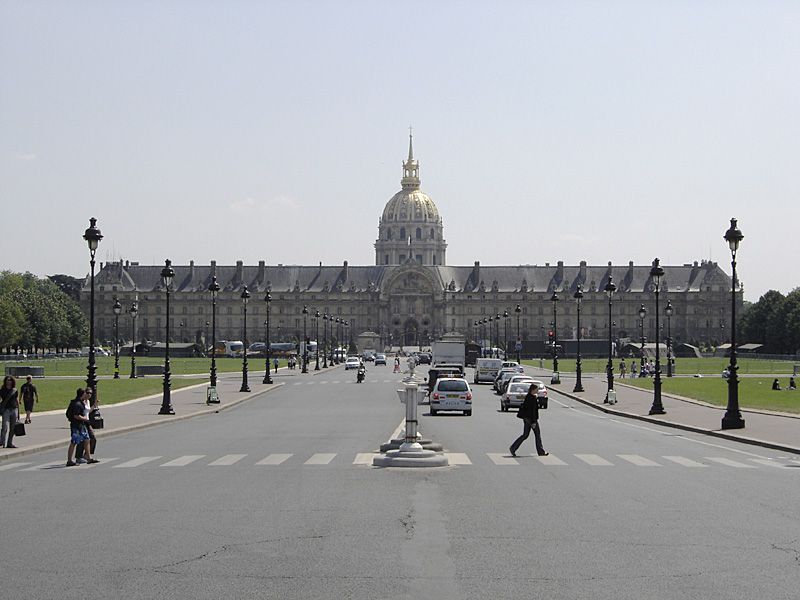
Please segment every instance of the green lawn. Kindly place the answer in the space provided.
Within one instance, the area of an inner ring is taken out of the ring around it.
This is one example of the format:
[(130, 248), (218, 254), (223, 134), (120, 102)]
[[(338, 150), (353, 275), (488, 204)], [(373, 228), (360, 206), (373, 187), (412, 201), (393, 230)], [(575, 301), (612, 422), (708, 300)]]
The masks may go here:
[[(43, 359), (0, 363), (6, 366), (40, 366), (45, 368), (45, 376), (85, 376), (87, 372), (88, 358)], [(210, 369), (210, 358), (170, 358), (170, 369), (173, 374), (195, 374), (208, 373)], [(226, 358), (216, 358), (217, 371), (221, 373), (241, 371), (242, 367), (242, 359)], [(114, 369), (114, 357), (97, 356), (96, 363), (98, 376), (113, 375)], [(165, 362), (163, 358), (136, 356), (136, 365), (161, 365)], [(131, 360), (129, 356), (120, 358), (120, 373), (122, 377), (129, 377), (131, 369)], [(258, 370), (264, 367), (265, 362), (263, 358), (252, 359), (248, 358), (249, 367), (254, 370)], [(285, 366), (285, 359), (280, 359), (280, 366)]]
[[(160, 376), (134, 379), (102, 380), (98, 383), (98, 393), (101, 407), (105, 405), (112, 404), (161, 392), (163, 380)], [(75, 396), (75, 392), (78, 387), (85, 385), (85, 381), (79, 380), (55, 379), (36, 379), (34, 382), (39, 393), (39, 403), (35, 405), (35, 411), (46, 411), (66, 407)], [(171, 380), (173, 390), (205, 382), (207, 378), (182, 378)]]
[[(720, 375), (729, 362), (728, 358), (676, 358), (675, 374), (687, 374)], [(764, 360), (741, 358), (737, 361), (740, 374), (762, 374), (789, 375), (793, 373), (793, 366), (800, 362)], [(582, 359), (582, 371), (589, 373), (605, 373), (607, 359), (593, 359)], [(566, 372), (575, 372), (575, 358), (565, 359), (559, 358), (559, 370)], [(538, 360), (524, 360), (522, 363), (537, 367), (541, 364)], [(613, 359), (614, 373), (618, 376), (620, 359)], [(552, 369), (552, 357), (544, 360), (544, 368)], [(662, 373), (666, 373), (666, 361), (662, 358)], [(629, 371), (632, 358), (625, 361)]]
[[(739, 403), (742, 408), (757, 408), (787, 412), (800, 413), (800, 390), (790, 391), (772, 391), (771, 386), (774, 378), (762, 378), (751, 377), (739, 379)], [(686, 377), (670, 378), (662, 377), (662, 391), (699, 400), (720, 406), (727, 406), (728, 382), (721, 377), (713, 377), (693, 378)], [(625, 384), (632, 385), (645, 389), (652, 389), (653, 385), (652, 379), (623, 380)], [(788, 383), (788, 377), (780, 378), (782, 387), (786, 387)]]

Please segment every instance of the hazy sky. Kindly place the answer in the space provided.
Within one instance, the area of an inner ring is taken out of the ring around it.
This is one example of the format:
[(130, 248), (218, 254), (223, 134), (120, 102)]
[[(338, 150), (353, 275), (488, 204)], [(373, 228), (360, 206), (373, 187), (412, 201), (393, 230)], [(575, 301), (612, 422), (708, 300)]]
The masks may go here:
[(0, 236), (0, 268), (44, 274), (86, 274), (89, 254), (81, 235), (94, 215), (104, 235), (97, 260), (126, 259), (151, 264), (199, 262), (293, 264), (374, 264), (374, 243), (383, 206), (400, 187), (401, 168), (412, 124), (423, 189), (434, 199), (443, 217), (449, 264), (542, 264), (554, 261), (648, 265), (656, 255), (667, 265), (714, 259), (730, 274), (730, 255), (722, 236), (735, 215), (744, 234), (737, 267), (749, 301), (772, 288), (787, 292), (798, 285), (798, 262), (791, 255), (800, 216), (800, 2), (737, 1), (601, 2), (285, 1), (0, 1), (0, 204), (5, 223)]

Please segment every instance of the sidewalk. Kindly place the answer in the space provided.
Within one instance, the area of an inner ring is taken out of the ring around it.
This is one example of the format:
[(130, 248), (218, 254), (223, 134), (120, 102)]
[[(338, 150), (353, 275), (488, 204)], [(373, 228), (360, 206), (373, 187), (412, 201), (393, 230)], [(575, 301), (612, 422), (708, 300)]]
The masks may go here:
[(544, 382), (550, 391), (573, 399), (607, 413), (640, 420), (773, 449), (800, 454), (800, 415), (767, 412), (750, 409), (740, 409), (746, 428), (721, 430), (721, 421), (726, 408), (713, 406), (690, 399), (662, 393), (662, 405), (667, 413), (663, 415), (648, 415), (653, 402), (653, 391), (625, 385), (625, 380), (615, 379), (614, 386), (618, 402), (614, 405), (603, 404), (607, 389), (607, 381), (604, 375), (594, 373), (581, 376), (585, 392), (574, 393), (575, 374), (561, 372), (561, 385), (550, 385), (551, 370), (528, 366), (525, 370)]
[[(103, 405), (101, 387), (101, 407), (105, 428), (94, 431), (98, 439), (112, 435), (226, 410), (262, 394), (283, 386), (285, 382), (300, 377), (308, 377), (331, 370), (337, 366), (315, 372), (312, 365), (308, 374), (302, 374), (299, 369), (281, 368), (277, 374), (272, 372), (273, 384), (263, 384), (264, 371), (250, 371), (248, 381), (251, 392), (240, 392), (242, 373), (223, 373), (218, 375), (217, 388), (221, 403), (206, 405), (207, 378), (198, 381), (197, 385), (171, 391), (171, 402), (176, 415), (158, 415), (162, 400), (162, 393), (111, 405)], [(0, 462), (15, 459), (31, 453), (54, 448), (63, 448), (65, 458), (70, 435), (69, 424), (64, 414), (69, 400), (65, 400), (64, 408), (46, 412), (33, 414), (32, 423), (26, 426), (26, 436), (14, 438), (13, 443), (19, 448), (13, 449), (0, 448)], [(110, 385), (104, 379), (100, 385)], [(103, 459), (101, 446), (99, 457)]]

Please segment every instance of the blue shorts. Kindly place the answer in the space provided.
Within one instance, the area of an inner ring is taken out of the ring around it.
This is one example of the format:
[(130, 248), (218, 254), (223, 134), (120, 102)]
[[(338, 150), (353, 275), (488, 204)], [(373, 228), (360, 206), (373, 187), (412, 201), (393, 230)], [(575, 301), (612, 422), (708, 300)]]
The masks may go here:
[(81, 424), (79, 425), (71, 424), (70, 426), (71, 436), (70, 440), (72, 444), (78, 445), (90, 439), (88, 432), (85, 425)]

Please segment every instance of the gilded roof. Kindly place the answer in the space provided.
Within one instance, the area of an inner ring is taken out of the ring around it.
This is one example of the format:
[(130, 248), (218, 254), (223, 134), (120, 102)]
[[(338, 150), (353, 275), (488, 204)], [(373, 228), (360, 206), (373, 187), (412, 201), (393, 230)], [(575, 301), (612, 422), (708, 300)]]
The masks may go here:
[(428, 223), (440, 221), (439, 211), (434, 202), (428, 195), (418, 189), (403, 189), (395, 194), (387, 203), (384, 209), (381, 220), (382, 224), (394, 223), (423, 222)]

